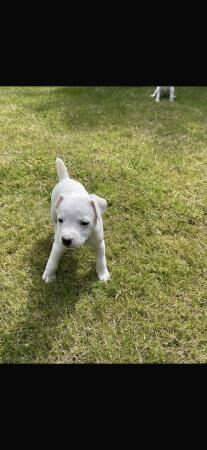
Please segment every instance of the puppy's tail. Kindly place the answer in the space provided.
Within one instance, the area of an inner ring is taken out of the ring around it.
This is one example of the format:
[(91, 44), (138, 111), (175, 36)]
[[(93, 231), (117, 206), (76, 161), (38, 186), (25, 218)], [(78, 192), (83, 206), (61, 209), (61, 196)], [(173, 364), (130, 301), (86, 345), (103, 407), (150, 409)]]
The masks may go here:
[(67, 169), (62, 159), (58, 158), (56, 158), (56, 166), (58, 177), (59, 177), (59, 181), (60, 181), (65, 178), (68, 178), (69, 176)]

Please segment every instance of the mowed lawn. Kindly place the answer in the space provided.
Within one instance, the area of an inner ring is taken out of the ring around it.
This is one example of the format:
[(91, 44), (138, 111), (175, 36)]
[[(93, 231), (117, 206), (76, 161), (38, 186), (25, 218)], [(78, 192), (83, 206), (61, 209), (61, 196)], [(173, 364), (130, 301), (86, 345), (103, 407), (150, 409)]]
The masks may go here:
[[(0, 258), (0, 362), (5, 363), (207, 363), (207, 87), (176, 87), (176, 100), (173, 105), (165, 98), (158, 105), (149, 97), (155, 87), (0, 87), (1, 233)], [(82, 182), (90, 193), (95, 193), (107, 199), (108, 205), (104, 217), (104, 223), (107, 261), (112, 278), (108, 283), (99, 283), (95, 270), (95, 254), (90, 246), (67, 252), (61, 260), (55, 283), (45, 284), (41, 278), (53, 243), (53, 228), (50, 221), (50, 193), (57, 180), (55, 161), (57, 156), (63, 158), (72, 176)]]

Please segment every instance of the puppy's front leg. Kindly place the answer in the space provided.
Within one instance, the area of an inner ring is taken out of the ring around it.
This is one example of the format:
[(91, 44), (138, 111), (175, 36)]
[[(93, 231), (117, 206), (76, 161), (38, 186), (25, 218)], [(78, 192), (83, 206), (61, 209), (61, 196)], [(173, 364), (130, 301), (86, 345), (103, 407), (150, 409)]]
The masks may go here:
[(105, 250), (105, 243), (103, 239), (101, 242), (97, 243), (95, 247), (96, 255), (96, 271), (100, 280), (102, 281), (106, 281), (110, 279), (110, 274), (108, 271), (106, 263)]
[(61, 256), (64, 252), (64, 247), (63, 249), (60, 245), (59, 246), (55, 240), (52, 247), (51, 253), (46, 266), (42, 279), (47, 283), (51, 281), (56, 278), (56, 271), (58, 267), (59, 260)]

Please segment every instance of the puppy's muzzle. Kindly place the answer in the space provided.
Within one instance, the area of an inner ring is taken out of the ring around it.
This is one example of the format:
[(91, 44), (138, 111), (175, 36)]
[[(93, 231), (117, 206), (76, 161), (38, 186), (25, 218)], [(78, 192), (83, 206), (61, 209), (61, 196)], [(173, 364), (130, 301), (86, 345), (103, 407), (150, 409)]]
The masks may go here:
[(70, 247), (72, 243), (72, 239), (67, 239), (63, 237), (62, 238), (62, 242), (64, 246), (69, 247)]

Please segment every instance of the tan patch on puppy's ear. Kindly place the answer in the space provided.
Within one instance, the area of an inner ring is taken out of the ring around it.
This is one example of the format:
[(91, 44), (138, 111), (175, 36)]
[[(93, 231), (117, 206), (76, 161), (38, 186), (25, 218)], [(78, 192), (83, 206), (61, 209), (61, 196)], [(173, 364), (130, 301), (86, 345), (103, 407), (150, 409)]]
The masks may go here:
[(95, 195), (96, 194), (92, 194), (90, 195), (91, 203), (96, 213), (98, 219), (100, 220), (107, 206), (107, 201), (105, 199)]
[(91, 201), (90, 201), (95, 211), (96, 215), (98, 219), (99, 221), (101, 217), (100, 209), (96, 200), (95, 199), (91, 199)]
[(63, 194), (60, 194), (57, 199), (55, 203), (55, 208), (58, 208), (64, 197)]

